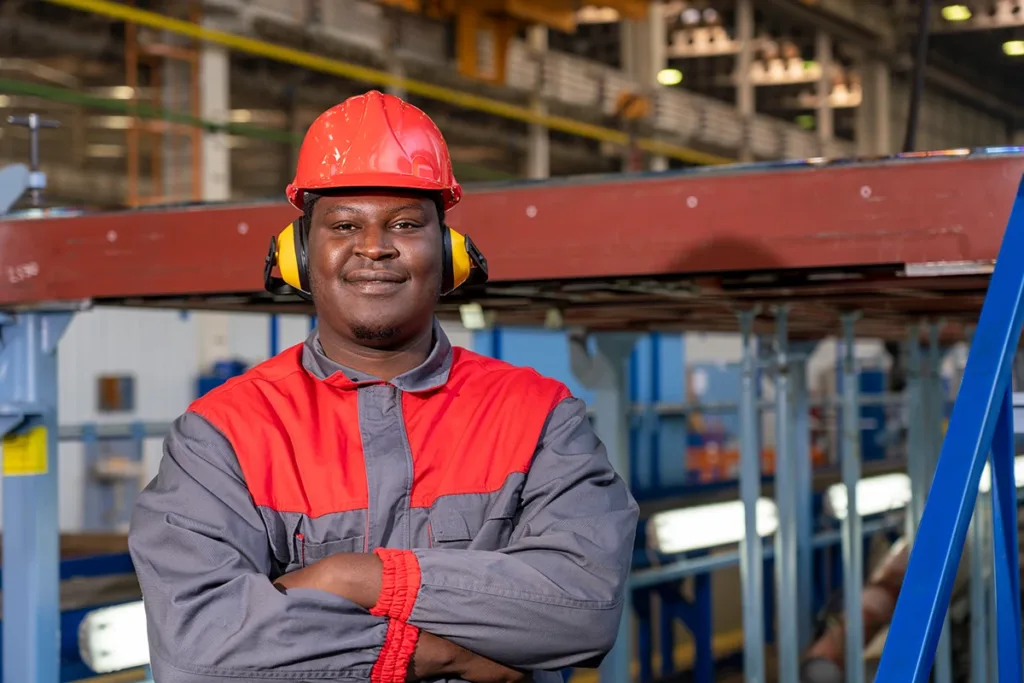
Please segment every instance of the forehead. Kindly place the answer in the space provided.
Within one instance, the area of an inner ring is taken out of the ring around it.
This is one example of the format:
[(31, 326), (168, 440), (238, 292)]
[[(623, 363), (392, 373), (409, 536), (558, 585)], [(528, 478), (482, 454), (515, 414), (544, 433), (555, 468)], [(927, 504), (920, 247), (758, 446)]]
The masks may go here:
[(314, 210), (315, 215), (322, 216), (341, 212), (368, 215), (386, 215), (405, 211), (422, 212), (428, 217), (432, 217), (435, 205), (432, 199), (422, 193), (390, 189), (373, 190), (368, 188), (331, 194), (319, 199)]

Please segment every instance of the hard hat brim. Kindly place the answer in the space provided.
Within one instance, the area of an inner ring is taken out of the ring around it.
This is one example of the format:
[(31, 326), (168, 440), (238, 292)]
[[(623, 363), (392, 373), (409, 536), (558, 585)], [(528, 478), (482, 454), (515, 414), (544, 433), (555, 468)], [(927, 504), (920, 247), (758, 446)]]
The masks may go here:
[(396, 173), (368, 173), (335, 177), (320, 183), (305, 184), (300, 187), (293, 182), (287, 186), (286, 193), (290, 203), (300, 210), (304, 210), (304, 195), (306, 191), (359, 189), (404, 190), (416, 190), (440, 193), (446, 210), (450, 209), (461, 200), (461, 187), (457, 184), (452, 188), (432, 180)]

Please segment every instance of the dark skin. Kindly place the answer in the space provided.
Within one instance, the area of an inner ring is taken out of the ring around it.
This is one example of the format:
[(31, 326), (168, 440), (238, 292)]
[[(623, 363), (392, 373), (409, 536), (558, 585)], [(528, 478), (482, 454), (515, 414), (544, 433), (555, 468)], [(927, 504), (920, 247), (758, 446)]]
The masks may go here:
[[(440, 217), (433, 197), (397, 191), (363, 192), (319, 198), (310, 215), (309, 254), (310, 285), (317, 313), (320, 341), (327, 356), (338, 363), (388, 381), (422, 364), (431, 350), (434, 307), (440, 292), (442, 243)], [(276, 585), (284, 591), (294, 588), (311, 588), (333, 593), (369, 610), (377, 603), (381, 588), (382, 562), (375, 554), (347, 553), (334, 555), (276, 580)], [(422, 630), (408, 671), (408, 681), (457, 678), (475, 683), (517, 683), (531, 681), (530, 675), (485, 658)]]
[(321, 340), (326, 355), (341, 364), (389, 380), (422, 364), (431, 349), (434, 308), (441, 289), (442, 236), (437, 209), (432, 199), (417, 193), (371, 193), (366, 191), (358, 195), (326, 196), (317, 201), (311, 216), (309, 240), (309, 275)]

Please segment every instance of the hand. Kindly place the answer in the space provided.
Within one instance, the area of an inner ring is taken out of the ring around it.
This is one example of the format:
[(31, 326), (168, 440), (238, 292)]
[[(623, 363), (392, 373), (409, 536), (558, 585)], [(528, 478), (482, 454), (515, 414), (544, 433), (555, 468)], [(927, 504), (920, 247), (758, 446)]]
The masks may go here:
[(444, 678), (457, 677), (470, 683), (531, 683), (532, 673), (518, 671), (478, 655), (449, 641), (421, 630), (413, 658), (407, 674), (407, 681), (422, 681), (440, 677)]
[(458, 676), (462, 679), (471, 683), (532, 683), (533, 677), (531, 672), (516, 670), (477, 655), (473, 655), (460, 665), (458, 663), (456, 668), (460, 669)]
[(325, 591), (339, 596), (359, 605), (365, 609), (371, 609), (377, 602), (381, 588), (382, 562), (375, 554), (353, 553), (344, 553), (333, 555), (301, 569), (281, 576), (274, 582), (277, 587), (286, 591), (292, 588), (310, 588)]

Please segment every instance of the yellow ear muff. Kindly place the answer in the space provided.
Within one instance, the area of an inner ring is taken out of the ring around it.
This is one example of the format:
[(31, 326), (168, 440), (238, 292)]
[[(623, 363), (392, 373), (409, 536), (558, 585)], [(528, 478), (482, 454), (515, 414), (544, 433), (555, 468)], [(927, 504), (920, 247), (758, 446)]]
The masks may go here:
[(296, 243), (294, 230), (296, 226), (291, 222), (287, 227), (280, 232), (276, 240), (277, 249), (276, 260), (282, 279), (285, 283), (298, 290), (302, 290), (298, 259), (295, 248)]
[(472, 264), (472, 259), (467, 249), (465, 236), (454, 230), (448, 227), (451, 247), (452, 285), (452, 289), (457, 288), (468, 280), (471, 272)]

